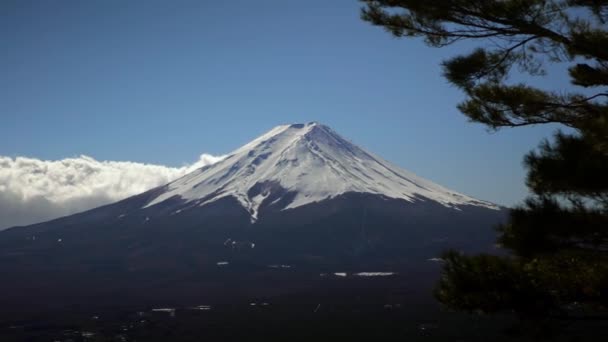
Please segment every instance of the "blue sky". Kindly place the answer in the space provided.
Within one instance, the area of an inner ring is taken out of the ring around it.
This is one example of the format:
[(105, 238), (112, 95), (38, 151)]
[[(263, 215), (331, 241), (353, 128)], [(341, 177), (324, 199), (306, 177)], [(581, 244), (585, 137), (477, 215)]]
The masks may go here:
[[(508, 206), (518, 202), (526, 195), (522, 156), (548, 135), (557, 127), (531, 127), (490, 133), (482, 126), (469, 123), (454, 106), (465, 97), (441, 77), (440, 61), (468, 50), (474, 45), (464, 44), (443, 49), (428, 48), (419, 40), (399, 40), (359, 19), (360, 3), (354, 0), (166, 1), (0, 1), (0, 156), (24, 156), (53, 160), (84, 154), (100, 160), (121, 160), (179, 166), (195, 161), (200, 153), (225, 154), (279, 124), (318, 121), (328, 125), (347, 138), (402, 167), (455, 190)], [(560, 77), (533, 80), (543, 86), (567, 85)]]

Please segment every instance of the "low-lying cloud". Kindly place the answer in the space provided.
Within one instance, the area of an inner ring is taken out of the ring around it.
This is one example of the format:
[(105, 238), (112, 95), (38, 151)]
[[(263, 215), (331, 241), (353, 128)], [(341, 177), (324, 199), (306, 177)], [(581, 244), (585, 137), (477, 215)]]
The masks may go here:
[(87, 156), (51, 161), (22, 157), (13, 158), (0, 156), (0, 230), (13, 226), (32, 224), (75, 213), (123, 199), (169, 182), (203, 166), (215, 163), (224, 157), (204, 154), (195, 163), (179, 168), (131, 162), (109, 161), (99, 161)]

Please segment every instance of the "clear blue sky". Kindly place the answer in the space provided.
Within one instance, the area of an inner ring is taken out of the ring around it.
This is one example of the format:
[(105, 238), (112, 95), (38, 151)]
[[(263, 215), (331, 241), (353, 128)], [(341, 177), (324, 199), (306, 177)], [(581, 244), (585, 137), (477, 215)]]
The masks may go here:
[[(325, 123), (347, 138), (398, 165), (455, 190), (506, 205), (517, 203), (526, 195), (521, 157), (556, 127), (537, 127), (488, 133), (484, 127), (469, 123), (454, 106), (465, 97), (441, 77), (440, 62), (451, 55), (468, 51), (472, 46), (464, 45), (435, 50), (416, 40), (399, 40), (359, 19), (359, 2), (354, 0), (167, 1), (45, 1), (3, 0), (0, 6), (0, 155), (56, 159), (85, 154), (101, 160), (125, 160), (179, 166), (197, 159), (199, 153), (225, 154), (278, 124), (314, 121)], [(546, 79), (537, 82), (550, 84), (556, 80)]]

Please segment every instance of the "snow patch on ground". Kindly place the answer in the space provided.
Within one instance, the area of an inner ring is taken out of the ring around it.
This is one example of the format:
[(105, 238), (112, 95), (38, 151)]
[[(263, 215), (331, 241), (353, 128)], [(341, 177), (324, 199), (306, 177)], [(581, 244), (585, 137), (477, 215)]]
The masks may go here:
[(209, 305), (200, 305), (198, 306), (190, 308), (193, 310), (207, 311), (212, 309), (213, 308)]
[(428, 261), (437, 262), (444, 262), (444, 259), (435, 257), (433, 258), (428, 259)]
[(366, 277), (383, 277), (396, 275), (396, 273), (394, 272), (360, 272), (354, 274), (355, 276)]

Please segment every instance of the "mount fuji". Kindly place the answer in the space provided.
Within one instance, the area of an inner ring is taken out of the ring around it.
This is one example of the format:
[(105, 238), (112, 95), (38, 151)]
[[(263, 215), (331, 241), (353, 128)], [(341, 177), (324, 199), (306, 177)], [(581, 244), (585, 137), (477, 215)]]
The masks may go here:
[[(405, 273), (414, 272), (437, 275), (428, 260), (436, 258), (443, 249), (454, 248), (465, 251), (492, 251), (495, 235), (492, 226), (504, 220), (506, 209), (450, 190), (396, 166), (346, 140), (327, 126), (314, 123), (279, 126), (229, 154), (219, 162), (206, 166), (170, 183), (112, 204), (51, 221), (23, 227), (14, 227), (0, 232), (0, 269), (5, 279), (0, 284), (0, 292), (7, 294), (0, 304), (11, 307), (38, 299), (48, 304), (50, 299), (71, 298), (114, 298), (117, 293), (130, 294), (120, 300), (133, 300), (144, 293), (157, 299), (200, 295), (200, 288), (207, 295), (224, 296), (229, 288), (258, 294), (279, 293), (304, 286), (319, 286), (312, 279), (322, 273), (342, 271), (363, 272), (387, 271)], [(281, 278), (276, 272), (291, 271), (289, 278)], [(275, 279), (271, 290), (267, 279)]]

